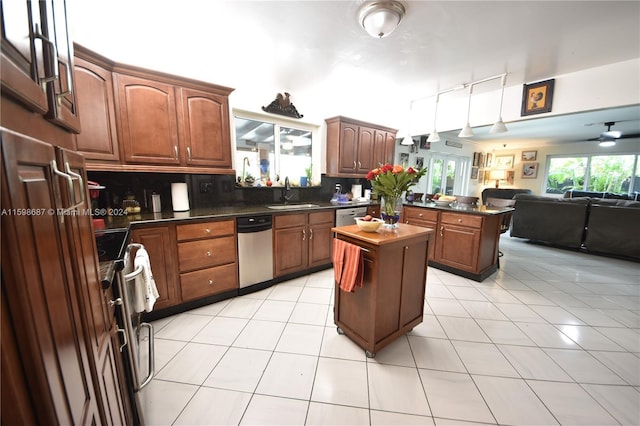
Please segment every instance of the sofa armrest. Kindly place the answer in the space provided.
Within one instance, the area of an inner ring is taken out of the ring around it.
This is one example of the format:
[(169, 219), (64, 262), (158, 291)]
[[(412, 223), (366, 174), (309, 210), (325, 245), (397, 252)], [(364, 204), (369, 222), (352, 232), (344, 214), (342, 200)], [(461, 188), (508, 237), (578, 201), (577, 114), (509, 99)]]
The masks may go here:
[(597, 204), (593, 204), (590, 209), (585, 242), (586, 249), (590, 251), (640, 258), (640, 207), (627, 207)]

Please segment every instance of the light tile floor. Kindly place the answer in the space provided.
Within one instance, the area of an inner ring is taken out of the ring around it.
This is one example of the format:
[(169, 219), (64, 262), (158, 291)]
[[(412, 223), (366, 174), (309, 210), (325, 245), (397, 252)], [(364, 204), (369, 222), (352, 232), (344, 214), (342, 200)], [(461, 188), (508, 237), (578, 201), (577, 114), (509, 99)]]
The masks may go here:
[(423, 323), (370, 359), (348, 337), (337, 334), (333, 319), (333, 275), (331, 269), (289, 281), (256, 293), (221, 302), (154, 322), (157, 376), (143, 392), (144, 414), (149, 425), (212, 425), (217, 424), (290, 425), (445, 425), (449, 424), (574, 425), (640, 424), (640, 264), (540, 246), (503, 235), (501, 269), (481, 284), (429, 267)]

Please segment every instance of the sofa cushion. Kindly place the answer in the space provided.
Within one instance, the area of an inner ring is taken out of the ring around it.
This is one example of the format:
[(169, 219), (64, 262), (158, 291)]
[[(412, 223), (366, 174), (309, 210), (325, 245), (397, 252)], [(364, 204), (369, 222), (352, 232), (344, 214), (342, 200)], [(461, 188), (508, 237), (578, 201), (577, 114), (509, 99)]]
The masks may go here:
[(626, 207), (635, 208), (640, 208), (640, 201), (627, 200), (617, 199), (591, 199), (591, 205), (610, 206)]
[[(588, 251), (626, 256), (640, 259), (640, 206), (640, 202), (627, 201), (631, 206), (612, 205), (608, 203), (595, 203), (591, 205), (588, 220), (586, 238), (584, 244)], [(623, 202), (622, 200), (601, 200), (605, 201), (614, 201)]]
[(536, 241), (542, 241), (573, 248), (580, 248), (583, 240), (590, 200), (588, 197), (580, 198), (559, 198), (522, 194), (518, 194), (514, 197), (516, 201), (511, 230), (511, 236), (525, 238)]

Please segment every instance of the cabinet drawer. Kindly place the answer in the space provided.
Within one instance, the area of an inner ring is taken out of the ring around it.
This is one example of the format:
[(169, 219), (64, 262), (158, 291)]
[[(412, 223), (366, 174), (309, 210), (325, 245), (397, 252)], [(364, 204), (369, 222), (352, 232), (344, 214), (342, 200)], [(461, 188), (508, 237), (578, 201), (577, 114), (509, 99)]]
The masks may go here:
[(235, 224), (234, 220), (203, 222), (190, 224), (176, 225), (177, 239), (179, 241), (199, 239), (228, 235), (233, 235), (235, 232)]
[(236, 262), (236, 241), (235, 236), (230, 236), (226, 237), (216, 238), (188, 242), (178, 243), (178, 250), (179, 268), (181, 272)]
[(404, 214), (405, 220), (409, 219), (426, 220), (437, 222), (439, 212), (436, 210), (414, 207), (404, 207)]
[(274, 216), (274, 224), (275, 228), (282, 228), (302, 226), (306, 226), (306, 214), (287, 214), (285, 215), (278, 215)]
[(226, 291), (233, 290), (238, 288), (237, 267), (236, 263), (180, 274), (181, 297), (183, 301), (207, 296), (220, 293)]
[(424, 227), (433, 229), (434, 230), (438, 229), (437, 228), (437, 222), (428, 220), (418, 219), (411, 217), (405, 217), (404, 223), (412, 225)]
[(460, 214), (445, 212), (443, 212), (441, 216), (441, 223), (446, 224), (451, 224), (460, 226), (464, 226), (476, 228), (481, 228), (482, 224), (482, 217), (473, 215)]
[(329, 211), (325, 211), (309, 213), (309, 224), (312, 225), (324, 223), (333, 223), (335, 215), (334, 209)]

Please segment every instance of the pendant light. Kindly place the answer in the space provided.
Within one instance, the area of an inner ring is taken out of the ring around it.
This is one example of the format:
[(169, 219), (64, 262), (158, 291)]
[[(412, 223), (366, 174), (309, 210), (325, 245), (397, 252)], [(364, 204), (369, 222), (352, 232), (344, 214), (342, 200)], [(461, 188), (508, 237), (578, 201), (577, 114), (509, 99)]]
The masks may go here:
[(439, 93), (437, 94), (436, 95), (435, 107), (434, 116), (434, 121), (433, 130), (427, 139), (427, 142), (439, 142), (440, 140), (439, 134), (437, 133), (436, 128), (437, 112), (440, 93)]
[(502, 88), (501, 92), (500, 107), (498, 120), (495, 123), (490, 130), (489, 133), (503, 133), (508, 131), (508, 130), (502, 119), (501, 115), (502, 111), (504, 91), (505, 86), (506, 74), (503, 74), (501, 80), (501, 84)]
[(467, 115), (467, 121), (465, 127), (459, 132), (458, 137), (464, 138), (473, 137), (474, 135), (472, 128), (471, 128), (469, 120), (470, 116), (470, 105), (473, 87), (473, 83), (469, 85), (468, 110)]
[(405, 14), (405, 8), (400, 2), (393, 0), (387, 0), (385, 1), (376, 1), (364, 5), (359, 13), (359, 21), (361, 26), (366, 30), (368, 34), (375, 38), (382, 38), (387, 36), (393, 32), (400, 23)]
[(414, 145), (410, 129), (412, 107), (413, 101), (411, 101), (409, 111), (407, 123), (407, 132), (405, 138), (401, 141), (401, 145), (407, 146), (411, 146)]

